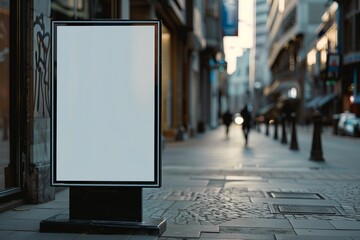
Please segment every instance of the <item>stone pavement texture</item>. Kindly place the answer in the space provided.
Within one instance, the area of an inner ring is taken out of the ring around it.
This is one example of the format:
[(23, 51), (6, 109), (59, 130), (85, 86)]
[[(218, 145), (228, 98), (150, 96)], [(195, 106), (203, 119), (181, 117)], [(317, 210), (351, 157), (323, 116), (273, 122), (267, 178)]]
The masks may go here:
[[(163, 187), (143, 190), (143, 211), (144, 219), (157, 219), (162, 218), (167, 220), (167, 229), (161, 237), (152, 236), (106, 235), (58, 233), (39, 233), (39, 221), (58, 214), (68, 212), (68, 190), (58, 192), (54, 201), (38, 205), (25, 205), (0, 213), (0, 240), (47, 239), (155, 239), (165, 240), (186, 239), (269, 239), (284, 240), (307, 239), (347, 239), (360, 240), (360, 169), (354, 168), (350, 165), (340, 168), (327, 162), (309, 161), (309, 152), (289, 150), (288, 145), (283, 145), (271, 137), (255, 131), (250, 132), (249, 146), (245, 147), (241, 129), (237, 126), (231, 126), (229, 138), (225, 138), (225, 129), (221, 127), (182, 142), (166, 142), (163, 154)], [(301, 132), (300, 137), (302, 142), (311, 144), (311, 132), (307, 133)], [(360, 141), (355, 139), (355, 145), (359, 145)]]

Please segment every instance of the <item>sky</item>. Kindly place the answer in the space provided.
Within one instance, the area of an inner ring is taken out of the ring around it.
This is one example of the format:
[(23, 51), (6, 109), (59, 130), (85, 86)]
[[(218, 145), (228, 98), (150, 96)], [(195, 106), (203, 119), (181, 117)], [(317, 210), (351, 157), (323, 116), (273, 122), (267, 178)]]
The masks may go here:
[(239, 32), (237, 37), (224, 37), (224, 43), (225, 59), (227, 62), (227, 70), (228, 74), (232, 74), (236, 68), (236, 57), (243, 55), (243, 48), (251, 48), (253, 45), (253, 38), (254, 32), (253, 34), (254, 10), (254, 0), (239, 0), (239, 25), (238, 32)]

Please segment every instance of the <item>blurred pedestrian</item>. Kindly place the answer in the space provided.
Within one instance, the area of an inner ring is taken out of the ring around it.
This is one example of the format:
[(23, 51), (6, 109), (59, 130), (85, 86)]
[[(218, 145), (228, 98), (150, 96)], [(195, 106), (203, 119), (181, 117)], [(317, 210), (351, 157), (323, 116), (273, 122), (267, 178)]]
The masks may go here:
[(245, 140), (245, 144), (247, 147), (249, 134), (251, 127), (251, 114), (248, 108), (248, 107), (247, 103), (242, 110), (240, 112), (241, 116), (243, 119), (242, 128)]
[(230, 124), (231, 126), (233, 116), (229, 109), (223, 114), (222, 119), (223, 123), (226, 127), (226, 136), (228, 139), (229, 130)]

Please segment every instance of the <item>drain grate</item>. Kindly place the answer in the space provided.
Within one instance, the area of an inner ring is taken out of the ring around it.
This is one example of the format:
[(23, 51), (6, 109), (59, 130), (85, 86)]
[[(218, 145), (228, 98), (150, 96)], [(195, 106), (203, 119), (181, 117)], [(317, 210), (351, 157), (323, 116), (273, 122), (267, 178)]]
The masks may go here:
[(279, 205), (278, 208), (281, 213), (294, 213), (313, 214), (336, 214), (336, 212), (333, 208), (329, 207), (323, 207), (305, 206), (291, 206), (287, 205), (283, 206)]
[(268, 192), (268, 195), (273, 198), (278, 198), (295, 199), (318, 199), (320, 200), (325, 198), (320, 195), (321, 194), (315, 193), (309, 193), (291, 192), (276, 192), (270, 191), (272, 192)]
[(298, 215), (304, 214), (308, 214), (329, 215), (343, 215), (342, 211), (335, 206), (318, 206), (298, 205), (288, 205), (274, 204), (269, 206), (272, 213), (294, 214), (300, 214)]

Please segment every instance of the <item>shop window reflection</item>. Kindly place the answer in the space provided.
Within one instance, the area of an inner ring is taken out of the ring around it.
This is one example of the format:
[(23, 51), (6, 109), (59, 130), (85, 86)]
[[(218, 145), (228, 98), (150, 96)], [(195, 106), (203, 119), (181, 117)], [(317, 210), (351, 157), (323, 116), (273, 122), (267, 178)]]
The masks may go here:
[(12, 187), (13, 183), (12, 178), (13, 180), (12, 172), (10, 168), (10, 145), (9, 140), (10, 136), (9, 127), (9, 79), (10, 59), (9, 55), (10, 51), (9, 46), (9, 30), (10, 11), (9, 7), (10, 3), (10, 0), (5, 1), (0, 1), (0, 191)]
[(112, 9), (117, 5), (115, 0), (52, 0), (51, 3), (52, 18), (55, 20), (79, 20), (109, 18), (114, 18)]

